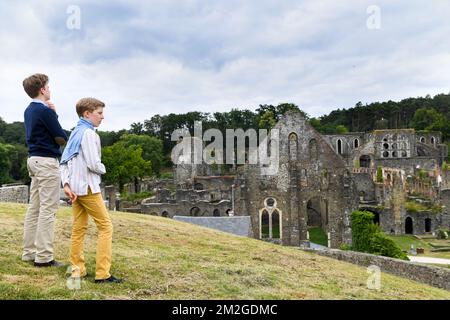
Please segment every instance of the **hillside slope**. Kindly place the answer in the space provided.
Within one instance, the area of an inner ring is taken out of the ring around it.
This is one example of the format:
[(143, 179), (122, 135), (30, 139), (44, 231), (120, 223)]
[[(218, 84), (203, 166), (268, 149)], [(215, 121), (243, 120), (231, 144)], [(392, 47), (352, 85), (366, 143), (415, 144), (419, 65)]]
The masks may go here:
[[(92, 276), (83, 281), (81, 290), (71, 291), (66, 288), (65, 268), (36, 268), (20, 259), (25, 205), (0, 203), (0, 299), (450, 299), (450, 292), (383, 273), (380, 291), (366, 289), (368, 274), (365, 268), (304, 252), (294, 248), (278, 246), (253, 239), (243, 238), (164, 218), (116, 212), (111, 213), (114, 227), (113, 254), (113, 274), (126, 280), (123, 284), (105, 285), (94, 284)], [(71, 223), (71, 208), (61, 208), (57, 214), (56, 235), (56, 259), (67, 262), (70, 241)], [(85, 248), (89, 275), (95, 275), (95, 254), (96, 228), (90, 222)]]

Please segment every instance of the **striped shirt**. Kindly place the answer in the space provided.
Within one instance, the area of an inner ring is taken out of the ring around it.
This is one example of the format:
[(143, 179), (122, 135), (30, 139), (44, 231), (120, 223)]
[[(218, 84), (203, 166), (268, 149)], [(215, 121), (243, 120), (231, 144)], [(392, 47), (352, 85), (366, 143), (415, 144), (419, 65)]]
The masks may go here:
[(101, 143), (98, 135), (94, 130), (88, 129), (84, 132), (81, 144), (79, 154), (70, 160), (65, 164), (60, 166), (61, 181), (63, 186), (67, 183), (75, 194), (79, 196), (88, 195), (88, 187), (90, 187), (92, 194), (101, 192), (100, 187), (101, 177), (106, 171), (104, 164), (101, 161)]

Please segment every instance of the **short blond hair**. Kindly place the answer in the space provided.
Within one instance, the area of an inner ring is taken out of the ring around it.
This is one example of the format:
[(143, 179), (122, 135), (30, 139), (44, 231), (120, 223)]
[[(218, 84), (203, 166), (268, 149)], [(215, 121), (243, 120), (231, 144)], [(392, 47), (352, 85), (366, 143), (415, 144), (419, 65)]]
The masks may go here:
[(105, 107), (105, 104), (101, 101), (97, 99), (93, 98), (82, 98), (77, 102), (76, 107), (76, 111), (79, 117), (82, 117), (85, 111), (93, 112), (97, 109), (103, 107)]

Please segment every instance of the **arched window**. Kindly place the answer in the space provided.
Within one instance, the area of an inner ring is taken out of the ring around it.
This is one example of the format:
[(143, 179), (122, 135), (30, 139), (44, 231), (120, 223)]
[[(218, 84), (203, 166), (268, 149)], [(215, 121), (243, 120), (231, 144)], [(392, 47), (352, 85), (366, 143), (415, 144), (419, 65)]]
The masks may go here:
[(194, 188), (196, 190), (204, 190), (204, 186), (200, 183), (195, 183)]
[(359, 147), (359, 139), (354, 139), (354, 147), (355, 149)]
[(290, 161), (297, 160), (298, 148), (298, 138), (296, 133), (291, 133), (289, 136), (289, 159)]
[(431, 141), (430, 139), (431, 144), (433, 144), (434, 146), (435, 142), (435, 137), (431, 137)]
[(339, 139), (337, 141), (337, 153), (339, 154), (343, 154), (343, 148), (342, 141), (343, 140)]
[(272, 213), (272, 238), (275, 239), (280, 239), (280, 215), (277, 210), (274, 210)]
[(220, 216), (220, 211), (218, 209), (214, 209), (213, 214), (213, 216), (218, 217)]
[(261, 219), (261, 237), (262, 239), (266, 239), (269, 238), (269, 214), (266, 209), (262, 212)]
[(425, 137), (420, 137), (420, 142), (422, 143), (426, 143), (426, 141)]
[(309, 143), (309, 148), (310, 160), (315, 161), (318, 159), (318, 154), (317, 141), (315, 139), (311, 139)]

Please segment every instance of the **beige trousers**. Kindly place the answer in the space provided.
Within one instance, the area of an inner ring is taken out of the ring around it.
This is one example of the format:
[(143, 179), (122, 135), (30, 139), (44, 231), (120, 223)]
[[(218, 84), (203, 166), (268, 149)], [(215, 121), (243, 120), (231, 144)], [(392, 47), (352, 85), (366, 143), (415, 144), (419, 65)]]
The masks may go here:
[(44, 263), (54, 260), (53, 250), (54, 232), (54, 226), (56, 214), (59, 205), (60, 193), (60, 182), (59, 161), (55, 158), (32, 156), (27, 161), (27, 166), (31, 179), (29, 207), (26, 214), (24, 224), (24, 235), (22, 260), (27, 261), (34, 261), (40, 263)]

